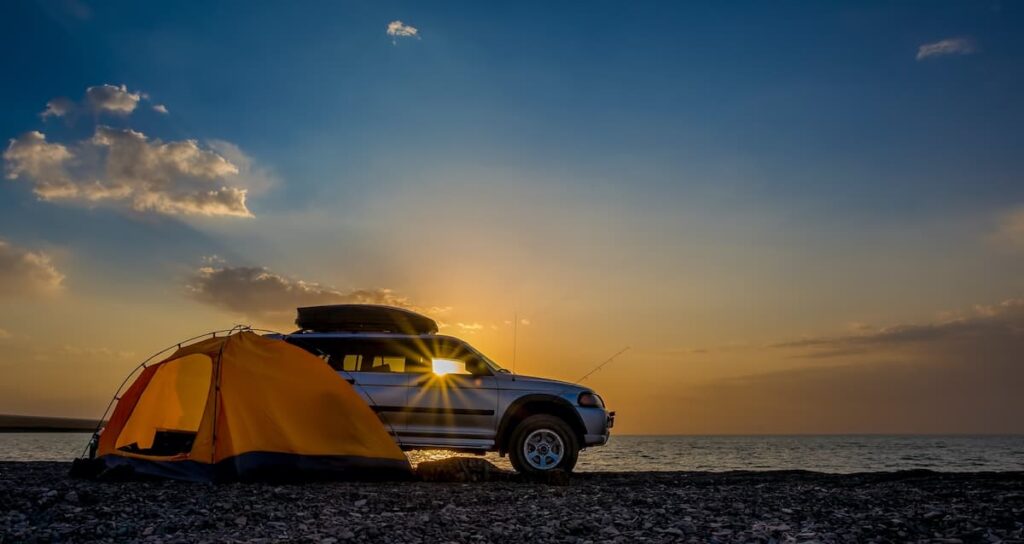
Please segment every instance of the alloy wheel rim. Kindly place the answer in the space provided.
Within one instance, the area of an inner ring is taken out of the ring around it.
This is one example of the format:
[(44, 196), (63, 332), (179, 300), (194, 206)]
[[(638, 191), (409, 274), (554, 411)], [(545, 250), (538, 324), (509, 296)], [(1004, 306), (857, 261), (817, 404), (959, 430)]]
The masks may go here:
[(526, 462), (533, 468), (539, 470), (549, 470), (555, 468), (561, 461), (565, 452), (564, 444), (560, 436), (551, 429), (538, 429), (529, 434), (523, 444), (523, 455)]

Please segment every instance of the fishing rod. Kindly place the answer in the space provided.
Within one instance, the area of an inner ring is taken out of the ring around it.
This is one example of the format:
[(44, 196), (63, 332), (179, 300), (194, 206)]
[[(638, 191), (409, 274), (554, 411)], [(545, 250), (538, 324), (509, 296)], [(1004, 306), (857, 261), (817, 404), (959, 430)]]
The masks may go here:
[(593, 374), (601, 370), (604, 366), (608, 364), (623, 353), (629, 350), (631, 346), (627, 346), (622, 349), (610, 357), (599, 364), (586, 374), (575, 382), (580, 383)]

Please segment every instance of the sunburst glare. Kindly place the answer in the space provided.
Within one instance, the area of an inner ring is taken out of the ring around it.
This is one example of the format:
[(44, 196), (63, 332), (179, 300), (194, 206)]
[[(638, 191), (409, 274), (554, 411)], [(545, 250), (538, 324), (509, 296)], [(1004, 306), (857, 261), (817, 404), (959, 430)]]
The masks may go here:
[(467, 374), (465, 362), (449, 359), (442, 359), (436, 358), (432, 360), (432, 372), (438, 376), (443, 376), (449, 374)]

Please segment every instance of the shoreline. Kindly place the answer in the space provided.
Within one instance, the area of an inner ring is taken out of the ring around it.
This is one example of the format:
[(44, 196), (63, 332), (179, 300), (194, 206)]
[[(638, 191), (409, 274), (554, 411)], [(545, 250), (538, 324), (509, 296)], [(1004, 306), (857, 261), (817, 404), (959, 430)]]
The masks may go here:
[(60, 417), (15, 415), (7, 414), (0, 414), (0, 433), (94, 433), (101, 421), (96, 420)]
[(68, 478), (69, 462), (0, 462), (0, 533), (13, 541), (262, 541), (299, 540), (329, 544), (341, 542), (562, 542), (639, 541), (745, 542), (794, 541), (849, 542), (870, 540), (944, 542), (1024, 541), (1024, 472), (943, 473), (924, 470), (840, 474), (805, 471), (653, 472), (578, 473), (558, 486), (518, 481), (495, 481), (464, 483), (424, 482), (323, 482), (293, 485), (231, 483), (217, 485), (159, 481), (103, 483)]

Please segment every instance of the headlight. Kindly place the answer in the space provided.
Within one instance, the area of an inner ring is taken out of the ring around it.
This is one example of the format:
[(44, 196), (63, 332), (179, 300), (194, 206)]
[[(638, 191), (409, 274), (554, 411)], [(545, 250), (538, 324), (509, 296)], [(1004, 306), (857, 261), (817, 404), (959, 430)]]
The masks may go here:
[(596, 394), (592, 392), (582, 392), (578, 398), (578, 405), (582, 407), (594, 407), (603, 408), (604, 406), (603, 400)]

